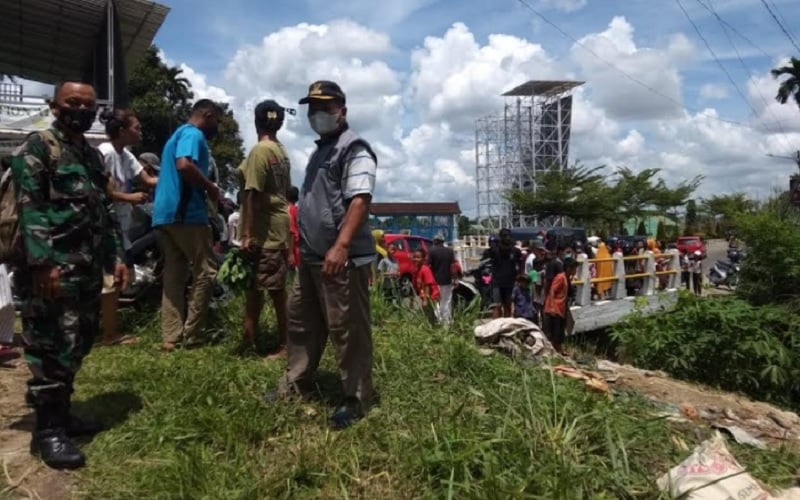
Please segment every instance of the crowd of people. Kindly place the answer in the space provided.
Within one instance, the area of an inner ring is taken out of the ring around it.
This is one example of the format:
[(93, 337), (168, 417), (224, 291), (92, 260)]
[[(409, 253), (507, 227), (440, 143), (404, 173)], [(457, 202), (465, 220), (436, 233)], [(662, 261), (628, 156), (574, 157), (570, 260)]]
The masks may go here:
[(161, 316), (162, 352), (202, 346), (219, 259), (213, 246), (239, 246), (255, 278), (247, 294), (242, 336), (244, 346), (254, 345), (266, 291), (275, 310), (281, 346), (272, 354), (286, 359), (286, 370), (265, 398), (312, 397), (316, 391), (316, 373), (329, 337), (334, 346), (341, 377), (343, 397), (329, 418), (334, 429), (346, 428), (363, 417), (373, 401), (372, 365), (373, 351), (368, 292), (376, 250), (367, 219), (375, 184), (377, 158), (370, 145), (348, 126), (345, 93), (332, 81), (314, 81), (298, 104), (308, 106), (307, 120), (319, 139), (307, 165), (301, 190), (292, 186), (289, 155), (278, 138), (287, 109), (270, 99), (257, 105), (252, 120), (259, 139), (235, 173), (239, 186), (238, 209), (225, 220), (223, 196), (209, 143), (218, 130), (222, 109), (207, 98), (194, 103), (188, 121), (173, 132), (159, 156), (149, 152), (136, 157), (127, 149), (141, 142), (141, 124), (132, 110), (110, 109), (101, 115), (109, 140), (98, 148), (91, 147), (85, 135), (97, 117), (98, 105), (93, 85), (72, 80), (58, 85), (49, 106), (55, 120), (47, 131), (30, 135), (12, 156), (10, 167), (19, 224), (9, 246), (17, 250), (4, 262), (14, 268), (14, 287), (20, 299), (25, 357), (31, 372), (26, 399), (36, 414), (30, 450), (51, 467), (68, 469), (84, 466), (85, 455), (70, 439), (101, 430), (97, 423), (78, 419), (70, 410), (76, 374), (99, 334), (102, 308), (105, 341), (117, 342), (116, 295), (127, 288), (132, 267), (130, 230), (132, 206), (153, 200), (151, 223), (163, 255)]

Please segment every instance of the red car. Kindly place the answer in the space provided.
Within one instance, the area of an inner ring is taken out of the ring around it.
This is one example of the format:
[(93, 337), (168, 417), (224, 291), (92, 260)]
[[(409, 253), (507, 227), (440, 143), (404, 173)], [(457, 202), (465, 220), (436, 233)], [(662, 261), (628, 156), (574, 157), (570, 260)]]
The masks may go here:
[(412, 253), (416, 250), (420, 248), (424, 249), (428, 253), (433, 244), (432, 240), (425, 238), (416, 236), (400, 234), (385, 234), (384, 239), (386, 247), (390, 244), (394, 244), (397, 249), (395, 257), (398, 263), (398, 272), (401, 279), (407, 279), (410, 281), (414, 271), (414, 266), (412, 260)]
[(706, 246), (701, 237), (697, 236), (682, 236), (684, 237), (679, 237), (676, 246), (680, 253), (686, 251), (690, 255), (694, 254), (695, 251), (700, 251), (702, 255), (702, 258), (706, 258), (707, 254), (706, 250)]

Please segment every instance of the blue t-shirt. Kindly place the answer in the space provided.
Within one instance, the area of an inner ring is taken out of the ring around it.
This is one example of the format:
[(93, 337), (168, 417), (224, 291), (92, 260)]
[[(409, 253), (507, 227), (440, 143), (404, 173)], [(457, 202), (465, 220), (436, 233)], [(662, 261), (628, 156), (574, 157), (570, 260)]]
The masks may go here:
[(205, 190), (201, 187), (193, 185), (183, 180), (175, 165), (178, 158), (190, 158), (205, 176), (209, 176), (209, 149), (205, 138), (201, 130), (190, 124), (184, 124), (175, 131), (164, 147), (158, 180), (155, 192), (152, 222), (153, 226), (177, 223), (190, 224), (208, 224), (208, 219)]

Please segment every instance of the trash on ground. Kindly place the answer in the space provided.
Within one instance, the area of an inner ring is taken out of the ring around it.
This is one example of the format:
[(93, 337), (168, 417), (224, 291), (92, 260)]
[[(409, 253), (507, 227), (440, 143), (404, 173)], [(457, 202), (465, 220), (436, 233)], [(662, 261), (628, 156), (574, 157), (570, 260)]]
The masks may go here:
[(762, 485), (739, 464), (727, 448), (723, 436), (717, 432), (714, 437), (700, 444), (688, 458), (657, 480), (658, 488), (676, 498), (684, 498), (688, 500), (747, 499), (770, 500), (800, 500), (800, 488), (772, 492)]
[(712, 424), (712, 428), (725, 432), (731, 436), (737, 443), (750, 445), (760, 449), (767, 449), (767, 445), (762, 441), (755, 437), (745, 430), (736, 426), (728, 426), (720, 424)]
[(552, 368), (553, 372), (559, 375), (583, 381), (585, 386), (589, 389), (599, 393), (609, 394), (609, 387), (602, 375), (591, 371), (579, 369), (564, 365), (560, 365)]
[(530, 359), (540, 359), (555, 356), (556, 352), (540, 328), (534, 323), (521, 318), (499, 318), (474, 327), (474, 334), (476, 342), (481, 345), (485, 345), (514, 357), (526, 357)]

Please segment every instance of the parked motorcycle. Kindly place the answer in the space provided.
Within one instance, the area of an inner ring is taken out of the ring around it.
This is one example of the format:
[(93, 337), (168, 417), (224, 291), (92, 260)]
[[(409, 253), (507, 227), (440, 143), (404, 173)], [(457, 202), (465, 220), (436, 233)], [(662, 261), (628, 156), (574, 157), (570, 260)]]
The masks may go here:
[(492, 261), (489, 259), (484, 259), (479, 262), (478, 266), (466, 273), (471, 279), (472, 282), (461, 280), (466, 284), (472, 285), (472, 288), (480, 299), (481, 307), (483, 309), (489, 308), (493, 301), (492, 294)]
[(132, 225), (129, 233), (131, 241), (131, 247), (129, 251), (129, 256), (133, 264), (134, 274), (129, 277), (130, 283), (128, 287), (120, 292), (119, 299), (119, 305), (132, 305), (137, 308), (141, 306), (144, 298), (149, 294), (156, 294), (160, 291), (163, 268), (163, 258), (157, 242), (156, 235), (151, 224), (153, 206), (151, 202), (141, 205), (134, 206), (132, 216)]
[(734, 289), (738, 282), (738, 275), (740, 271), (740, 267), (737, 263), (721, 261), (717, 261), (710, 271), (708, 277), (710, 283), (717, 287), (722, 286), (726, 286), (730, 289)]
[(744, 256), (743, 252), (737, 247), (730, 247), (727, 251), (727, 257), (730, 262), (738, 264)]

